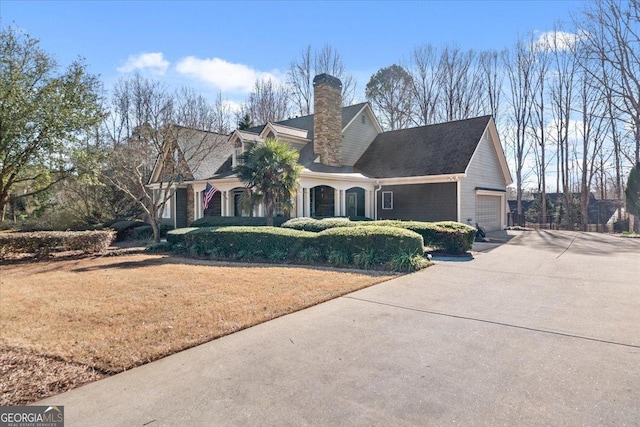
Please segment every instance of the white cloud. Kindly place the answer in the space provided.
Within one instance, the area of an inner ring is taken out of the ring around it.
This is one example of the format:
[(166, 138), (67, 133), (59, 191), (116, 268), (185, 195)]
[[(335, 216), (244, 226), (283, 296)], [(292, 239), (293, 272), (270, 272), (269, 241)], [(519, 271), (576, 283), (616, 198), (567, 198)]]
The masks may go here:
[(124, 73), (128, 73), (137, 70), (148, 70), (157, 75), (164, 75), (170, 64), (170, 62), (166, 60), (161, 52), (154, 52), (152, 53), (144, 53), (137, 55), (130, 55), (125, 64), (117, 68), (117, 71)]
[(539, 50), (558, 51), (565, 51), (571, 49), (579, 40), (581, 38), (579, 34), (561, 31), (549, 31), (545, 32), (541, 32), (534, 44), (534, 47)]
[(232, 63), (219, 58), (207, 58), (203, 59), (189, 56), (182, 59), (176, 66), (177, 72), (188, 76), (214, 85), (223, 91), (236, 91), (248, 93), (252, 90), (255, 82), (258, 78), (270, 79), (280, 83), (277, 72), (261, 72), (243, 64)]
[(241, 110), (241, 103), (230, 100), (224, 100), (223, 102), (223, 106), (227, 108), (232, 114), (239, 113)]

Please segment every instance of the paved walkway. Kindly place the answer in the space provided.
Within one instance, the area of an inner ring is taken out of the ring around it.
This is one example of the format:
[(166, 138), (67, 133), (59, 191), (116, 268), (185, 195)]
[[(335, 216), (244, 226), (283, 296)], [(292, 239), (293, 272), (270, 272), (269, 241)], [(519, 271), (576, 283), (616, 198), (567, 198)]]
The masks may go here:
[(486, 244), (473, 260), (440, 261), (435, 266), (246, 330), (49, 399), (40, 403), (65, 405), (66, 426), (357, 425), (640, 425), (640, 240), (588, 233), (542, 232), (517, 232), (507, 244)]

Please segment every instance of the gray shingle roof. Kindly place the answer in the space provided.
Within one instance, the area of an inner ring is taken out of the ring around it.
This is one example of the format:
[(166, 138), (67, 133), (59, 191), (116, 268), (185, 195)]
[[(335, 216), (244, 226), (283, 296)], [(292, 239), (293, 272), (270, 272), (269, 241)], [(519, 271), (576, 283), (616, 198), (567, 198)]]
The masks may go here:
[(211, 177), (230, 167), (233, 147), (229, 140), (229, 136), (227, 135), (186, 128), (182, 128), (177, 138), (181, 150), (195, 180), (203, 180)]
[(354, 166), (354, 168), (369, 176), (377, 178), (407, 177), (464, 173), (479, 142), (492, 116), (483, 116), (475, 118), (394, 131), (385, 132), (378, 135)]

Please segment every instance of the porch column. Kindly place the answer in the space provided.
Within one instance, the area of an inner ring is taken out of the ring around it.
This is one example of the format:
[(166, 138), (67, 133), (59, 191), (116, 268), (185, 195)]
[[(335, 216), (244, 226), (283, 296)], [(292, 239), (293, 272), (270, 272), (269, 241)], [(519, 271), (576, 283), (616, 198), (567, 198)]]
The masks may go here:
[(347, 216), (346, 205), (346, 190), (340, 190), (340, 205), (341, 209), (340, 216)]
[(303, 188), (299, 185), (296, 192), (296, 200), (295, 198), (296, 207), (295, 211), (296, 213), (296, 217), (300, 217), (304, 216), (304, 205)]
[(341, 199), (342, 201), (341, 194), (341, 190), (334, 189), (334, 216), (340, 216), (341, 208)]
[(224, 197), (222, 201), (223, 207), (223, 211), (221, 216), (230, 216), (229, 195), (229, 191), (225, 191), (224, 193)]
[(372, 216), (371, 208), (372, 204), (372, 191), (366, 190), (365, 189), (364, 196), (365, 197), (364, 204), (364, 213), (365, 217), (371, 218)]
[(309, 188), (303, 188), (303, 216), (305, 217), (309, 217), (310, 215), (310, 205), (309, 192)]

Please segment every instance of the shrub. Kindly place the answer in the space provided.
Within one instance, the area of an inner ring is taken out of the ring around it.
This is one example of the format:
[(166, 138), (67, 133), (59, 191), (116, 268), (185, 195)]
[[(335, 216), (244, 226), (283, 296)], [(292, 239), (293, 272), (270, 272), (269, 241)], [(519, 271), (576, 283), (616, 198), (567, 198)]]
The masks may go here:
[(168, 232), (166, 237), (169, 244), (172, 248), (177, 245), (184, 245), (185, 241), (186, 234), (199, 229), (194, 227), (189, 227), (187, 228), (183, 228), (172, 230)]
[(392, 220), (384, 220), (371, 223), (361, 223), (361, 226), (382, 225), (402, 228), (413, 231), (419, 234), (423, 237), (425, 245), (434, 247), (450, 254), (459, 254), (471, 250), (475, 237), (476, 229), (468, 225), (452, 221), (438, 222), (402, 221)]
[(319, 220), (311, 218), (294, 218), (282, 224), (282, 228), (288, 228), (307, 231), (318, 232), (339, 227), (382, 226), (402, 228), (416, 232), (422, 236), (425, 244), (441, 250), (448, 253), (455, 254), (463, 253), (470, 250), (475, 238), (476, 229), (468, 225), (452, 221), (436, 222), (405, 221), (395, 220), (365, 221), (351, 221), (347, 218), (327, 218)]
[(320, 260), (321, 256), (319, 250), (313, 247), (307, 247), (302, 249), (298, 252), (296, 256), (298, 260), (305, 262), (312, 262)]
[(394, 227), (372, 226), (366, 227), (341, 227), (330, 229), (323, 231), (318, 234), (319, 244), (322, 249), (327, 253), (335, 249), (339, 249), (348, 253), (354, 254), (370, 250), (374, 250), (372, 255), (378, 258), (381, 262), (385, 262), (398, 253), (423, 251), (423, 240), (420, 235), (409, 230)]
[(69, 251), (81, 251), (84, 253), (92, 253), (104, 251), (110, 246), (113, 240), (115, 232), (103, 230), (104, 231), (64, 232), (36, 232), (14, 233), (0, 233), (0, 257), (18, 253), (31, 254), (38, 257), (47, 255), (52, 252)]
[[(238, 217), (208, 216), (194, 221), (188, 226), (193, 227), (216, 227), (239, 226), (265, 226), (267, 225), (265, 217)], [(289, 218), (283, 217), (274, 217), (274, 226), (280, 226)]]
[(318, 219), (303, 217), (305, 218), (294, 218), (282, 224), (282, 228), (288, 228), (306, 231), (319, 232), (329, 229), (339, 227), (352, 227), (357, 225), (346, 218), (340, 218), (342, 217)]
[(391, 259), (390, 264), (394, 271), (409, 272), (416, 271), (420, 269), (425, 268), (430, 265), (430, 262), (424, 258), (421, 254), (417, 253), (401, 253), (396, 255)]
[(380, 259), (377, 255), (375, 250), (372, 248), (367, 249), (367, 250), (357, 253), (353, 255), (353, 261), (354, 265), (360, 268), (368, 269), (380, 263)]
[(269, 260), (274, 262), (283, 261), (287, 258), (289, 254), (286, 250), (275, 250), (267, 255)]
[(151, 227), (146, 222), (140, 221), (130, 221), (126, 220), (110, 224), (109, 228), (116, 231), (116, 241), (122, 241), (126, 239), (131, 233), (135, 228), (140, 227), (146, 226)]
[[(148, 240), (153, 238), (153, 230), (151, 225), (142, 225), (131, 229), (125, 234), (124, 239), (127, 240)], [(160, 229), (160, 236), (165, 237), (168, 232), (174, 228), (170, 226), (165, 224), (161, 224), (163, 225), (159, 225)]]
[(159, 243), (150, 245), (145, 248), (145, 252), (152, 253), (163, 253), (171, 250), (171, 245), (167, 242), (161, 242)]
[(261, 256), (265, 254), (270, 254), (276, 251), (286, 252), (288, 258), (306, 246), (313, 245), (311, 241), (315, 238), (315, 234), (299, 231), (266, 226), (264, 227), (228, 227), (197, 229), (184, 233), (184, 243), (191, 246), (197, 243), (204, 248), (219, 248), (224, 256), (241, 255), (245, 258), (249, 257), (248, 253), (239, 254), (241, 250), (246, 252), (251, 247), (252, 256)]
[(338, 266), (345, 266), (351, 264), (351, 259), (350, 254), (343, 250), (337, 249), (332, 249), (329, 253), (327, 258), (329, 263)]

